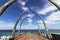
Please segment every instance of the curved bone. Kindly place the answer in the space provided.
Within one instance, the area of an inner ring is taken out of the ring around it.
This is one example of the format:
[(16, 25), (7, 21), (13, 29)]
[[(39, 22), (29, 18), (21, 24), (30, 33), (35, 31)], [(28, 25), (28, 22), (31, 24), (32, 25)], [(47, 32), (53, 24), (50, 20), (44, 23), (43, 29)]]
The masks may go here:
[(47, 0), (49, 1), (53, 4), (60, 10), (60, 5), (59, 5), (55, 2), (52, 0)]
[(9, 0), (9, 1), (4, 4), (4, 5), (0, 7), (0, 17), (6, 9), (14, 2), (17, 0)]

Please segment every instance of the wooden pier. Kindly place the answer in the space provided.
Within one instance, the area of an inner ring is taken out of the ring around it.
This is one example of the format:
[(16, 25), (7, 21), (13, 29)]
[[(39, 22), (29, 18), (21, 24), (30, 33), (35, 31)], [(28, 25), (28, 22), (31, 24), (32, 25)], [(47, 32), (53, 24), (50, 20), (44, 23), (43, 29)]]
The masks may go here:
[(12, 40), (49, 40), (45, 37), (41, 36), (37, 34), (21, 34), (23, 35), (19, 35), (14, 38), (15, 39), (9, 39)]

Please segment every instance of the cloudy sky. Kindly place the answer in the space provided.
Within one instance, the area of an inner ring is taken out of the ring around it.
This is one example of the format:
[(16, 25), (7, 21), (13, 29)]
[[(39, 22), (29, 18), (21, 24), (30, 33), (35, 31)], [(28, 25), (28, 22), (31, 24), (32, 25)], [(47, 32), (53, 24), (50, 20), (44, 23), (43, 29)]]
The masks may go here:
[[(36, 21), (39, 25), (40, 26), (40, 29), (45, 29), (44, 26), (39, 16), (38, 16), (41, 15), (44, 20), (48, 28), (48, 29), (60, 29), (60, 11), (51, 3), (48, 0), (18, 0), (6, 9), (4, 12), (2, 16), (0, 16), (0, 30), (13, 29), (15, 23), (17, 18), (18, 18), (19, 14), (20, 14), (25, 11), (24, 15), (21, 18), (17, 26), (17, 29), (19, 29), (20, 24), (23, 18), (27, 18), (24, 21), (22, 25), (22, 28), (21, 29), (38, 29), (37, 24), (36, 24)], [(3, 4), (6, 3), (8, 0), (0, 0), (0, 6), (2, 6)], [(60, 0), (53, 0), (60, 5)], [(38, 15), (38, 14), (40, 14)], [(38, 13), (38, 14), (37, 14)]]

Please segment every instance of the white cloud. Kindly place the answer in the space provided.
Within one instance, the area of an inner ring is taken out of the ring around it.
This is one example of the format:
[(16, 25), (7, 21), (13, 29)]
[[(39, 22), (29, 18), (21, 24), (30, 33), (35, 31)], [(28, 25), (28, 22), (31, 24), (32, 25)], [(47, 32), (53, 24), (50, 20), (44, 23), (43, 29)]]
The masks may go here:
[(59, 21), (60, 19), (60, 11), (56, 12), (54, 12), (46, 19), (52, 21), (56, 20)]
[(40, 14), (46, 15), (48, 12), (58, 9), (53, 5), (47, 5), (41, 10), (36, 10), (37, 13)]
[(42, 23), (42, 21), (40, 20), (38, 20), (37, 23)]
[[(13, 28), (15, 24), (16, 23), (11, 23), (0, 20), (0, 30), (8, 30), (13, 29)], [(16, 29), (18, 29), (19, 25), (18, 25)]]
[(22, 19), (26, 18), (26, 16), (25, 14), (22, 18)]
[[(42, 14), (45, 15), (49, 12), (53, 11), (50, 16), (47, 17), (45, 21), (47, 25), (48, 24), (53, 24), (51, 25), (55, 24), (60, 23), (60, 11), (56, 11), (56, 12), (53, 10), (58, 10), (57, 7), (56, 7), (50, 3), (46, 4), (46, 6), (41, 10), (36, 10), (38, 14)], [(60, 3), (60, 0), (53, 0), (58, 3)], [(37, 22), (42, 23), (42, 21), (40, 20)], [(59, 2), (57, 2), (57, 1), (58, 1)]]
[[(5, 30), (3, 29), (8, 30), (13, 29), (15, 23), (10, 23), (3, 21), (0, 20), (0, 30)], [(35, 25), (31, 23), (24, 25), (22, 25), (21, 29), (27, 29), (25, 30), (30, 29), (32, 30), (33, 29), (38, 29), (37, 25)], [(16, 29), (17, 29), (21, 28), (19, 26), (21, 25), (18, 25)], [(45, 28), (41, 25), (40, 24), (41, 27), (39, 28), (43, 29)]]
[(29, 8), (27, 7), (23, 7), (21, 8), (25, 11), (28, 11)]
[(13, 23), (10, 23), (3, 21), (0, 20), (0, 29), (13, 29), (14, 25)]
[(27, 18), (32, 18), (36, 15), (32, 14), (26, 14), (28, 15), (24, 15), (22, 18), (22, 19)]
[(56, 11), (58, 12), (54, 12), (49, 16), (47, 17), (46, 22), (52, 24), (52, 23), (55, 24), (60, 23), (60, 11)]
[(25, 2), (21, 2), (21, 3), (23, 7), (26, 3)]
[[(45, 24), (48, 24), (52, 25), (60, 23), (60, 11), (56, 11), (58, 12), (52, 12), (52, 14), (45, 19), (47, 20), (43, 20), (47, 23)], [(40, 20), (36, 22), (41, 23), (43, 22)]]
[[(30, 30), (38, 29), (38, 26), (34, 24), (26, 24), (28, 25), (24, 25), (20, 28), (23, 29), (29, 29), (27, 30), (31, 29)], [(40, 26), (40, 29), (44, 29), (44, 27), (41, 23), (39, 26)]]
[(60, 5), (60, 0), (52, 0), (55, 2)]
[(32, 23), (33, 20), (30, 18), (29, 17), (27, 22), (29, 23)]
[(26, 2), (21, 0), (16, 1), (23, 6), (25, 6)]
[(28, 0), (22, 1), (24, 0), (17, 0), (17, 3), (20, 5), (25, 6), (27, 4), (25, 3), (29, 1)]
[(26, 16), (31, 18), (35, 16), (34, 14), (26, 14), (28, 15)]

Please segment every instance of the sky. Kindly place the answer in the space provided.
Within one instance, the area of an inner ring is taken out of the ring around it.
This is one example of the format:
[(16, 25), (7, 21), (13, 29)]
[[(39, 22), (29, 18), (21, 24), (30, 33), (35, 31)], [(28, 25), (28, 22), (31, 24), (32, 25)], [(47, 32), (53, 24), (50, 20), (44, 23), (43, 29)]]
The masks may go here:
[[(40, 28), (41, 29), (45, 29), (43, 24), (39, 16), (40, 15), (41, 15), (45, 22), (48, 29), (60, 29), (60, 10), (56, 9), (58, 8), (56, 7), (51, 3), (47, 0), (18, 0), (11, 5), (4, 11), (2, 16), (0, 16), (0, 30), (8, 30), (13, 29), (15, 23), (19, 15), (23, 12), (24, 12), (24, 14), (21, 18), (18, 24), (16, 29), (19, 29), (21, 21), (22, 21), (24, 17), (25, 19), (22, 25), (21, 29), (27, 29), (25, 30), (29, 29), (33, 30), (31, 29), (38, 29), (36, 22), (39, 24)], [(10, 0), (0, 0), (0, 7), (5, 3)], [(54, 1), (60, 5), (60, 0), (54, 0)]]

